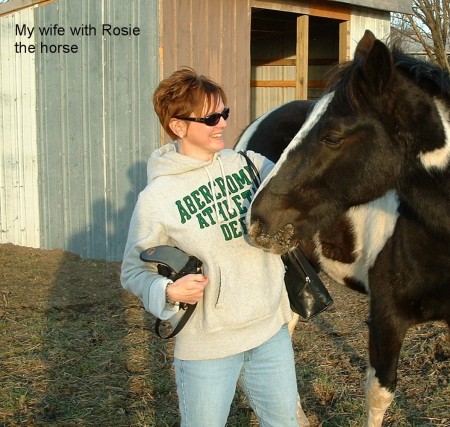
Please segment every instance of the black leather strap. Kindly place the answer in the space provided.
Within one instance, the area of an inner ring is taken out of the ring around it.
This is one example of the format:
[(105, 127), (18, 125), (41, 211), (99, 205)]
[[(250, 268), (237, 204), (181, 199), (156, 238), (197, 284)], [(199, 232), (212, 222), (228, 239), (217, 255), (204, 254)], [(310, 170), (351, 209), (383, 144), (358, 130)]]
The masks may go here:
[(165, 339), (169, 339), (173, 337), (179, 333), (187, 322), (191, 316), (195, 309), (197, 304), (186, 304), (182, 308), (180, 304), (180, 309), (185, 309), (185, 312), (172, 332), (168, 336), (163, 335), (160, 331), (161, 325), (163, 321), (158, 317), (155, 323), (155, 333), (161, 338)]
[(242, 150), (238, 152), (245, 158), (250, 171), (251, 177), (252, 175), (252, 180), (256, 188), (258, 188), (261, 183), (261, 180), (259, 172), (255, 165), (246, 153), (246, 152)]
[[(158, 264), (158, 273), (170, 279), (174, 282), (180, 278), (188, 274), (197, 274), (202, 272), (202, 262), (194, 256), (190, 256), (177, 248), (163, 245), (154, 247), (141, 252), (140, 257), (143, 262), (152, 262)], [(158, 318), (155, 323), (155, 333), (160, 337), (164, 339), (168, 339), (173, 337), (178, 334), (188, 321), (195, 309), (197, 304), (180, 303), (180, 309), (185, 311), (176, 325), (173, 331), (167, 336), (163, 335), (160, 330), (164, 321)]]

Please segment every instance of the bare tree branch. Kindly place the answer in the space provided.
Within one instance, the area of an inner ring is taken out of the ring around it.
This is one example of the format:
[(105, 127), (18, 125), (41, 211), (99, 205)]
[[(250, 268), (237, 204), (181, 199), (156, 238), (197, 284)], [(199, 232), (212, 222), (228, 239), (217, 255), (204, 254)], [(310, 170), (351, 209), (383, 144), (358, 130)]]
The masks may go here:
[(450, 72), (449, 54), (450, 52), (450, 0), (412, 0), (412, 15), (400, 14), (393, 15), (393, 24), (402, 35), (402, 38), (420, 43), (429, 59)]

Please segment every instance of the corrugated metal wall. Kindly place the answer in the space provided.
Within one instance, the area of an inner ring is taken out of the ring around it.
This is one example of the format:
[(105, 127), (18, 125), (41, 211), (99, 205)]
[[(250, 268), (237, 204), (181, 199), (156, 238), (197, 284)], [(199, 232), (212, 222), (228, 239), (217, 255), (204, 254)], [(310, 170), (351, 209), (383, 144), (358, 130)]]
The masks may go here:
[[(31, 54), (18, 55), (15, 51), (15, 33), (16, 25), (34, 27), (34, 15), (31, 9), (20, 13), (1, 18), (0, 33), (0, 80), (1, 94), (0, 117), (0, 242), (12, 242), (33, 247), (39, 247), (40, 241), (38, 182), (38, 160), (37, 155), (35, 73), (35, 57)], [(28, 39), (28, 43), (34, 43), (34, 36)]]
[[(158, 48), (158, 0), (132, 0), (125, 2), (119, 0), (79, 1), (59, 0), (37, 9), (22, 11), (10, 17), (1, 18), (3, 56), (3, 43), (13, 44), (15, 35), (8, 22), (25, 18), (35, 30), (37, 54), (25, 53), (13, 55), (6, 69), (11, 73), (16, 70), (11, 79), (10, 96), (14, 96), (14, 85), (31, 82), (31, 86), (15, 88), (16, 98), (24, 101), (28, 97), (37, 100), (22, 106), (10, 102), (9, 112), (2, 111), (2, 129), (12, 128), (8, 135), (3, 135), (3, 176), (9, 175), (8, 194), (1, 194), (2, 226), (12, 228), (7, 237), (2, 237), (2, 242), (46, 248), (59, 248), (75, 252), (84, 257), (121, 260), (131, 215), (138, 193), (146, 185), (146, 162), (151, 151), (159, 145), (159, 126), (151, 101), (153, 91), (159, 81)], [(139, 36), (102, 34), (102, 24), (124, 27), (140, 27)], [(37, 152), (38, 172), (33, 175), (29, 172), (28, 160), (19, 151), (32, 144), (31, 152)], [(46, 49), (59, 44), (77, 45), (77, 53), (42, 53), (40, 49)], [(37, 27), (48, 28), (56, 24), (64, 29), (65, 35), (40, 35)], [(4, 211), (11, 217), (10, 206), (14, 206), (14, 213), (20, 220), (20, 224), (4, 224)], [(17, 184), (25, 188), (14, 189), (16, 177), (25, 167), (26, 182)], [(79, 35), (71, 35), (71, 28), (90, 26), (91, 30)], [(22, 204), (34, 212), (34, 222), (24, 216), (22, 207), (14, 204)], [(32, 230), (40, 235), (40, 239), (28, 237)], [(23, 36), (15, 39), (29, 44), (30, 40)], [(2, 56), (2, 88), (4, 85), (4, 61)], [(11, 162), (7, 157), (8, 150), (14, 151)], [(38, 194), (37, 185), (39, 190), (39, 202), (32, 197)], [(19, 234), (26, 234), (26, 239), (19, 239)], [(17, 114), (11, 122), (9, 116)], [(10, 192), (20, 192), (20, 197)], [(9, 38), (3, 36), (5, 30)]]
[[(151, 151), (158, 145), (159, 131), (151, 101), (152, 93), (159, 80), (157, 47), (158, 33), (157, 1), (83, 0), (75, 2), (66, 0), (53, 3), (37, 10), (36, 25), (49, 26), (57, 23), (67, 29), (88, 25), (96, 29), (79, 36), (38, 36), (37, 43), (78, 44), (78, 54), (39, 54), (36, 59), (37, 69), (38, 127), (41, 171), (40, 175), (42, 248), (61, 248), (78, 253), (85, 257), (118, 260), (122, 257), (130, 217), (138, 193), (146, 183), (145, 163)], [(116, 35), (102, 34), (102, 24), (120, 27), (139, 27), (140, 35)]]

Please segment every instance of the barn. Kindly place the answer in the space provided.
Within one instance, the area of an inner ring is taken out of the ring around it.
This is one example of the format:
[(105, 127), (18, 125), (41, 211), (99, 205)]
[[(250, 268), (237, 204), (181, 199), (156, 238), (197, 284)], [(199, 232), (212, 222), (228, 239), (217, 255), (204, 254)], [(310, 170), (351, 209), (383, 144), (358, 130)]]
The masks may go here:
[(325, 86), (327, 72), (332, 65), (350, 58), (365, 29), (369, 29), (380, 39), (390, 34), (390, 12), (411, 13), (411, 2), (407, 0), (321, 0), (313, 1), (291, 0), (158, 0), (77, 0), (0, 0), (0, 82), (2, 89), (0, 124), (0, 242), (39, 248), (68, 250), (86, 258), (121, 261), (128, 225), (137, 196), (146, 183), (146, 161), (150, 153), (165, 141), (151, 103), (152, 92), (161, 79), (183, 65), (190, 66), (222, 83), (227, 93), (231, 113), (227, 134), (229, 147), (250, 121), (272, 107), (294, 99), (313, 99), (320, 96)]

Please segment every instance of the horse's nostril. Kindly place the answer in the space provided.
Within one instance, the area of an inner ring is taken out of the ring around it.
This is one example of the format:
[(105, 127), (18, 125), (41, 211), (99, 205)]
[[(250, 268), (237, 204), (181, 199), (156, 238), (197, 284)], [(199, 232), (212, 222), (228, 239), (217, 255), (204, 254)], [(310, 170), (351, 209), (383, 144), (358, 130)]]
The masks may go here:
[(258, 220), (253, 220), (251, 224), (249, 230), (249, 237), (256, 243), (260, 245), (261, 245), (261, 241), (263, 234), (263, 227), (260, 221)]
[(249, 230), (249, 236), (252, 241), (259, 246), (265, 248), (269, 248), (270, 246), (270, 239), (268, 235), (266, 234), (265, 229), (261, 221), (259, 220), (254, 220), (251, 224)]
[(276, 248), (276, 253), (282, 253), (287, 251), (292, 245), (292, 240), (294, 233), (294, 226), (291, 224), (287, 224), (280, 228), (274, 235), (272, 239), (272, 246)]
[(287, 224), (280, 228), (273, 234), (269, 234), (260, 220), (254, 220), (249, 229), (249, 235), (252, 241), (259, 246), (268, 249), (272, 252), (281, 254), (287, 252), (292, 246), (292, 241), (294, 233), (294, 226), (291, 224)]

